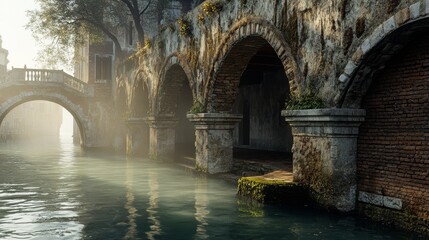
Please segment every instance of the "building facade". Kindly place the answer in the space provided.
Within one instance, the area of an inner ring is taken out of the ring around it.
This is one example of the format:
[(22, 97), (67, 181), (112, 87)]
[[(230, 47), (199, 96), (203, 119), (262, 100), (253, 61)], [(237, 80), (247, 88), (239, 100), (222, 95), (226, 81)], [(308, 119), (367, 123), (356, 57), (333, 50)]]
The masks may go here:
[(6, 77), (7, 70), (8, 58), (8, 50), (7, 50), (2, 47), (2, 40), (0, 35), (0, 81), (5, 79)]

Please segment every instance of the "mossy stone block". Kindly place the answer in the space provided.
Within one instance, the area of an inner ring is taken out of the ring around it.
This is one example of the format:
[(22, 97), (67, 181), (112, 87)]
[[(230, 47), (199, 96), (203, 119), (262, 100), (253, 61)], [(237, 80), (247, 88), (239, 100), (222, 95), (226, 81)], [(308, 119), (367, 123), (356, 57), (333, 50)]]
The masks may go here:
[(238, 180), (238, 195), (250, 198), (262, 203), (275, 204), (290, 204), (303, 203), (307, 202), (308, 197), (307, 190), (301, 185), (297, 183), (291, 182), (287, 182), (283, 180), (269, 180), (265, 179), (261, 176), (254, 177), (243, 177)]

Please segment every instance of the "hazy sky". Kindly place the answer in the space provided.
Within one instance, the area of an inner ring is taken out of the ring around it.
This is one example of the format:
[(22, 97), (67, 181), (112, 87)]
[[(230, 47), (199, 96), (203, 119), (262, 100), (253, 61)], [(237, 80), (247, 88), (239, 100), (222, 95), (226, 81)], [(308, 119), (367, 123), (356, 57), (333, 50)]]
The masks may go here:
[(9, 51), (9, 63), (8, 68), (17, 67), (22, 67), (26, 64), (29, 67), (37, 67), (36, 61), (37, 49), (37, 45), (30, 31), (25, 29), (28, 19), (26, 15), (26, 11), (36, 9), (37, 6), (34, 0), (0, 0), (0, 34), (2, 37), (3, 43), (3, 47)]
[[(8, 57), (9, 61), (8, 68), (10, 69), (13, 67), (21, 68), (25, 65), (30, 68), (35, 68), (39, 67), (36, 57), (37, 57), (38, 47), (34, 39), (30, 30), (26, 30), (25, 26), (28, 22), (28, 18), (25, 11), (37, 9), (37, 6), (34, 0), (0, 0), (0, 33), (3, 43), (2, 47), (9, 51)], [(71, 133), (72, 120), (73, 118), (69, 112), (64, 109), (63, 112), (63, 117), (62, 134), (70, 135)]]

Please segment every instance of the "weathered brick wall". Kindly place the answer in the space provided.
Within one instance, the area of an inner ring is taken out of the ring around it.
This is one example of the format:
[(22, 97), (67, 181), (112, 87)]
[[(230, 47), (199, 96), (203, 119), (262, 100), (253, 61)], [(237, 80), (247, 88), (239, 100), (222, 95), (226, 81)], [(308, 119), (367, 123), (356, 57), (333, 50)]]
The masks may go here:
[(429, 77), (429, 34), (411, 43), (397, 56), (389, 63), (388, 67), (375, 77), (372, 85), (363, 102), (363, 107), (367, 112), (366, 122), (362, 124), (358, 141), (358, 189), (362, 191), (398, 198), (402, 200), (403, 210), (423, 218), (429, 218)]

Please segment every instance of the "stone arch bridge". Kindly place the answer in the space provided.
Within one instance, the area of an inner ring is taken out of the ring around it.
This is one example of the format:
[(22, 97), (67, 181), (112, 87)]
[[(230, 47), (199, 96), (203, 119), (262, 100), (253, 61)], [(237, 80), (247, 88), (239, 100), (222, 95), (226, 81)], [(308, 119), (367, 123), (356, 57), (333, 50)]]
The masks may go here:
[(107, 109), (103, 101), (94, 97), (94, 88), (62, 71), (55, 70), (15, 68), (8, 72), (7, 78), (0, 83), (0, 123), (10, 110), (21, 104), (29, 101), (38, 100), (44, 100), (59, 104), (70, 112), (73, 116), (79, 128), (81, 139), (81, 145), (86, 148), (105, 147), (109, 145), (108, 141), (106, 137), (108, 133), (107, 129), (108, 117), (106, 113)]
[[(383, 213), (392, 213), (408, 222), (407, 216), (416, 216), (422, 224), (429, 218), (429, 173), (428, 90), (429, 34), (429, 0), (363, 1), (334, 0), (330, 1), (308, 1), (208, 0), (173, 24), (161, 27), (159, 36), (146, 42), (136, 70), (127, 77), (118, 79), (116, 91), (117, 106), (127, 106), (129, 113), (128, 152), (147, 149), (151, 158), (168, 159), (179, 150), (176, 146), (186, 146), (183, 151), (194, 151), (197, 169), (211, 173), (231, 171), (233, 156), (232, 147), (237, 146), (258, 149), (293, 152), (294, 180), (309, 187), (313, 196), (324, 206), (348, 212), (358, 207), (376, 209)], [(320, 97), (324, 103), (324, 109), (284, 111), (284, 101), (292, 96), (301, 100), (306, 97), (313, 101)]]

